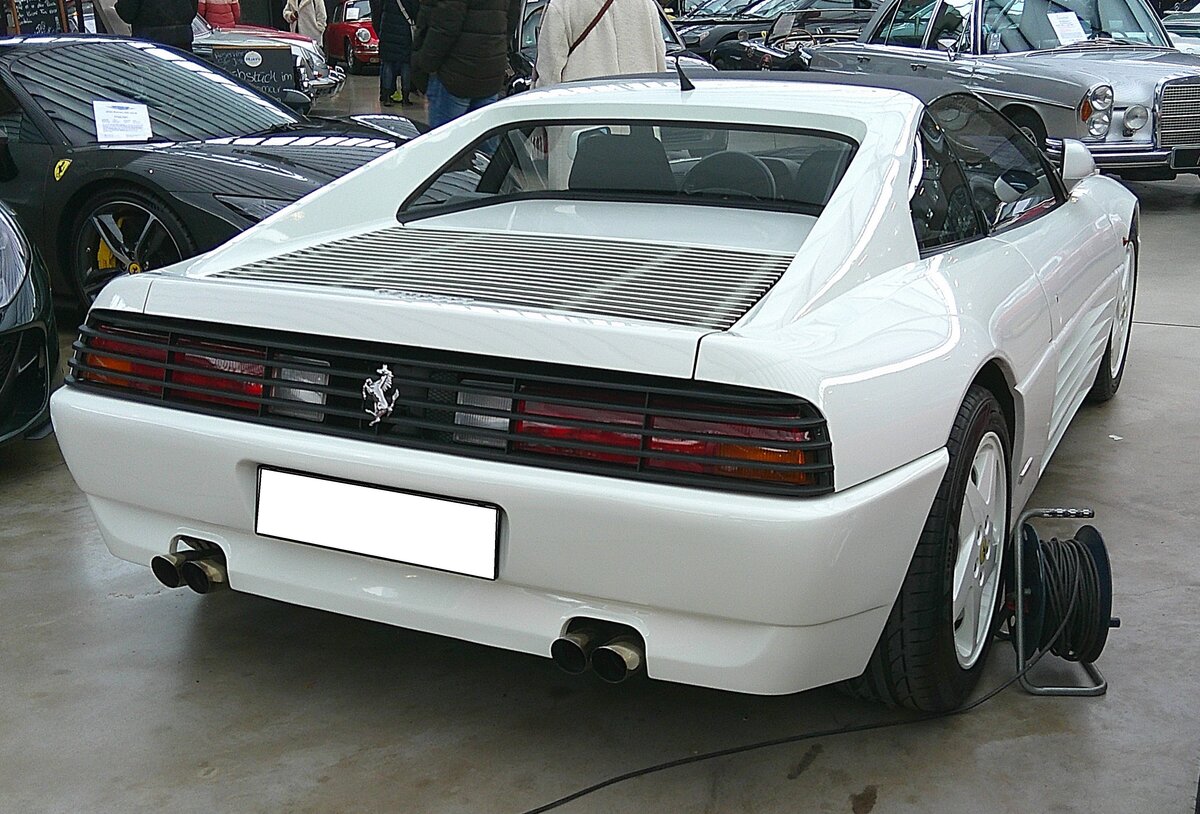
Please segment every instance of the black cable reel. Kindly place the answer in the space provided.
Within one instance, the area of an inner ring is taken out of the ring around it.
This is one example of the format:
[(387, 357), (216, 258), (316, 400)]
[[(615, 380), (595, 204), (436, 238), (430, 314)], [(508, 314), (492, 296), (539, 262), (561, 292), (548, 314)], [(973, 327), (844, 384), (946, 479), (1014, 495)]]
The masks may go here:
[(1010, 615), (1008, 626), (1017, 655), (1018, 669), (1023, 671), (1039, 654), (1049, 652), (1065, 660), (1080, 663), (1093, 681), (1092, 686), (1048, 687), (1033, 684), (1022, 674), (1020, 683), (1028, 692), (1045, 695), (1100, 695), (1107, 691), (1107, 683), (1094, 665), (1106, 645), (1109, 628), (1120, 627), (1120, 620), (1112, 617), (1112, 575), (1109, 557), (1101, 533), (1092, 525), (1083, 525), (1068, 539), (1042, 539), (1029, 520), (1034, 518), (1065, 519), (1095, 517), (1091, 509), (1031, 509), (1022, 514), (1014, 531), (1010, 567), (1006, 566), (1007, 585), (1006, 608)]

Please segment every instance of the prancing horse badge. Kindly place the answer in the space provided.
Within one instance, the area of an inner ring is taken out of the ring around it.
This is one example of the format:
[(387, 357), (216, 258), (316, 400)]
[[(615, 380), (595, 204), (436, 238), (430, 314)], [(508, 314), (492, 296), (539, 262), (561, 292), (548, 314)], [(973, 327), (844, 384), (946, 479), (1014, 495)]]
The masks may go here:
[(398, 389), (393, 387), (394, 375), (386, 364), (376, 371), (380, 375), (378, 379), (367, 378), (364, 382), (362, 389), (362, 396), (364, 400), (370, 399), (374, 402), (364, 410), (374, 417), (368, 426), (376, 426), (382, 419), (391, 415), (396, 401), (399, 397)]

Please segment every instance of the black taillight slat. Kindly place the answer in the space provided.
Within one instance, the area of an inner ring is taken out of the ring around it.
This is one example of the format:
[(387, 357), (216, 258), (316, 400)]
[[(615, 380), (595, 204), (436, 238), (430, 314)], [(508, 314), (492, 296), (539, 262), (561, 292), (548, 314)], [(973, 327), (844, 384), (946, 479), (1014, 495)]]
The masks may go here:
[[(67, 383), (138, 401), (346, 438), (549, 468), (768, 495), (816, 495), (833, 491), (833, 467), (825, 420), (811, 404), (794, 396), (725, 385), (463, 354), (119, 313), (94, 312), (74, 345)], [(393, 375), (394, 412), (373, 425), (360, 388), (385, 363)], [(781, 461), (673, 451), (663, 443), (703, 442), (778, 451)], [(162, 369), (164, 378), (149, 378), (86, 363), (88, 353)], [(614, 439), (544, 436), (535, 431), (516, 432), (518, 420), (552, 428), (625, 436), (628, 447)], [(172, 382), (174, 371), (244, 385), (262, 385), (261, 395), (203, 385)], [(663, 428), (663, 421), (730, 425), (730, 434)], [(219, 370), (222, 362), (262, 366), (264, 375)], [(133, 353), (95, 349), (92, 344), (98, 337), (125, 344)], [(214, 368), (180, 361), (176, 353), (216, 359)], [(522, 403), (560, 408), (561, 417), (521, 409)], [(320, 394), (320, 404), (286, 397), (280, 392)], [(779, 478), (728, 475), (728, 470), (778, 474)], [(793, 436), (785, 441), (753, 436), (782, 430)], [(611, 422), (612, 413), (631, 413), (631, 425)], [(674, 462), (706, 467), (704, 473), (671, 467)], [(577, 451), (590, 457), (547, 453), (549, 448)], [(167, 357), (162, 361), (137, 355), (135, 348)], [(326, 384), (297, 380), (296, 375), (321, 376)], [(121, 385), (127, 382), (155, 388), (149, 393)], [(597, 410), (599, 419), (578, 417), (582, 410)], [(794, 440), (794, 434), (807, 432), (810, 440)], [(230, 406), (229, 399), (254, 408)]]

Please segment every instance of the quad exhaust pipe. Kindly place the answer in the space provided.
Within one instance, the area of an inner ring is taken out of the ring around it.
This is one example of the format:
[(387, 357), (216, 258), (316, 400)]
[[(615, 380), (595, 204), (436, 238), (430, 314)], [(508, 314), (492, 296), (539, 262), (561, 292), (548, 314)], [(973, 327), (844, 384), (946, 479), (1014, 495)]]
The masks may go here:
[(551, 658), (560, 669), (572, 675), (584, 674), (590, 668), (602, 679), (611, 683), (620, 683), (634, 675), (645, 666), (644, 645), (640, 636), (635, 630), (627, 626), (590, 620), (573, 620), (568, 625), (566, 633), (551, 644)]
[(150, 563), (152, 571), (161, 584), (170, 588), (177, 588), (186, 585), (198, 593), (205, 594), (228, 586), (228, 581), (223, 552), (217, 547), (198, 549), (187, 549), (154, 557)]

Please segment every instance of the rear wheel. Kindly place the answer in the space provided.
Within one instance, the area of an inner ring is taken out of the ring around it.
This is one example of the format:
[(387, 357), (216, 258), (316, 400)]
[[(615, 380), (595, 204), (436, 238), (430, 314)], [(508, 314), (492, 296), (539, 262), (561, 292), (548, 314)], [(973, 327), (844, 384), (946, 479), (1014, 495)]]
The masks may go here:
[(973, 690), (981, 672), (997, 626), (997, 610), (1002, 599), (1001, 574), (1008, 530), (1010, 438), (998, 400), (984, 388), (972, 385), (961, 406), (948, 439), (949, 462), (903, 584), (865, 673), (845, 684), (853, 695), (925, 711), (946, 711), (960, 706)]
[(1114, 318), (1107, 346), (1087, 399), (1090, 403), (1102, 403), (1112, 398), (1119, 388), (1124, 373), (1131, 330), (1136, 289), (1139, 248), (1137, 220), (1136, 216), (1125, 244), (1125, 258), (1119, 276)]
[(88, 308), (104, 286), (115, 277), (165, 267), (195, 254), (195, 245), (184, 225), (166, 205), (149, 193), (130, 187), (105, 191), (85, 201), (71, 229), (69, 254), (71, 274), (79, 303)]

